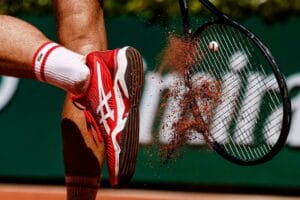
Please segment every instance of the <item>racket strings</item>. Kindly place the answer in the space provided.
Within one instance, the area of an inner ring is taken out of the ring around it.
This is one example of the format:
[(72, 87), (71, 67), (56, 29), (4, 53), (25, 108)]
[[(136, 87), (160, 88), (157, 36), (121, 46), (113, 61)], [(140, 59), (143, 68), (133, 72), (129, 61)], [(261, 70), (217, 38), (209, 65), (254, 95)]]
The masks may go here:
[[(275, 93), (275, 90), (271, 90), (267, 89), (266, 92), (270, 94), (268, 95), (272, 95), (273, 99), (272, 97), (271, 100), (272, 104), (267, 104), (273, 112), (275, 110), (274, 106), (277, 104), (274, 102), (274, 98), (275, 98), (278, 103), (279, 101), (278, 97)], [(266, 88), (271, 88), (272, 86), (270, 83), (277, 86), (276, 89), (278, 89), (277, 82), (275, 81), (275, 77), (272, 77), (271, 81), (260, 81), (256, 84), (264, 84), (260, 86)], [(248, 46), (252, 44), (249, 44), (249, 40), (243, 40), (243, 39), (240, 32), (236, 32), (238, 33), (236, 34), (240, 40), (241, 41), (243, 42), (244, 41), (246, 42), (245, 46)], [(260, 65), (260, 70), (263, 72), (261, 73), (265, 75), (267, 74), (262, 66), (263, 65)], [(258, 51), (253, 51), (256, 58), (257, 57), (260, 56), (255, 53), (260, 51)], [(250, 66), (253, 68), (252, 62), (248, 64), (252, 65)], [(249, 101), (252, 102), (252, 99)], [(260, 91), (258, 92), (262, 92), (264, 91)], [(247, 48), (246, 48), (247, 50), (249, 49)], [(261, 102), (264, 103), (264, 102), (265, 101)], [(231, 30), (233, 30), (232, 28)], [(259, 87), (258, 88), (259, 90)]]
[[(254, 96), (253, 98), (255, 98), (255, 96), (253, 95), (252, 96)], [(245, 140), (247, 137), (245, 137)], [(255, 104), (253, 103), (253, 105)], [(243, 135), (245, 135), (244, 133)], [(251, 87), (250, 90), (251, 90)], [(252, 101), (249, 101), (252, 102)], [(242, 40), (241, 40), (242, 41)], [(238, 64), (239, 64), (239, 63)], [(260, 82), (261, 83), (261, 82)], [(252, 99), (251, 100), (252, 100)], [(249, 106), (248, 106), (249, 107)]]
[[(243, 79), (244, 76), (243, 75), (245, 74), (241, 73)], [(266, 86), (266, 83), (265, 82), (261, 82), (259, 83), (264, 83)], [(270, 90), (267, 90), (268, 93)], [(256, 87), (256, 85), (253, 86)], [(275, 83), (277, 82), (272, 82)], [(276, 95), (275, 97), (277, 97)], [(263, 71), (263, 68), (262, 69)], [(250, 89), (251, 89), (251, 88), (250, 87)], [(272, 98), (272, 100), (273, 100), (273, 99)]]
[[(199, 50), (193, 55), (194, 59), (199, 60), (198, 65), (191, 69), (192, 74), (200, 73), (204, 71), (208, 72), (225, 84), (226, 80), (220, 79), (226, 75), (227, 84), (222, 91), (222, 97), (237, 95), (229, 100), (236, 100), (223, 103), (227, 99), (222, 99), (216, 110), (213, 121), (219, 122), (212, 128), (214, 132), (213, 138), (220, 143), (225, 143), (224, 148), (228, 151), (234, 154), (239, 154), (245, 159), (250, 159), (265, 154), (271, 150), (273, 144), (266, 143), (266, 140), (276, 134), (281, 121), (277, 118), (282, 118), (282, 112), (278, 112), (274, 118), (278, 123), (267, 122), (268, 126), (262, 127), (265, 134), (253, 135), (256, 125), (259, 121), (264, 120), (259, 114), (261, 112), (262, 107), (272, 113), (277, 109), (280, 102), (276, 93), (278, 89), (277, 83), (275, 77), (271, 77), (269, 82), (263, 79), (267, 74), (263, 67), (268, 64), (260, 61), (265, 59), (263, 59), (257, 47), (253, 46), (251, 41), (238, 31), (230, 27), (216, 25), (210, 27), (202, 34), (196, 48)], [(210, 41), (216, 40), (220, 45), (218, 51), (213, 53), (206, 47)], [(236, 122), (244, 120), (243, 124), (238, 126), (238, 122), (233, 127), (234, 133), (228, 133), (232, 121)], [(259, 99), (258, 96), (262, 93), (269, 98), (268, 102), (263, 99)], [(255, 138), (255, 149), (250, 145)], [(257, 83), (249, 86), (249, 82)], [(249, 73), (253, 79), (249, 80)], [(228, 114), (233, 108), (234, 112)], [(252, 114), (256, 111), (256, 115)], [(237, 55), (234, 57), (234, 52)], [(247, 101), (245, 104), (245, 97)]]
[[(236, 148), (233, 148), (236, 150), (233, 150), (232, 146), (231, 145), (228, 147), (232, 150), (231, 151), (242, 151), (243, 149), (239, 147), (237, 150), (236, 146), (233, 146), (234, 147)], [(246, 157), (243, 153), (243, 157), (245, 158)], [(209, 64), (208, 66), (210, 66)], [(229, 137), (231, 137), (230, 135)], [(231, 140), (233, 140), (232, 138)], [(227, 149), (227, 151), (228, 151), (228, 150)], [(253, 154), (252, 155), (253, 157)]]
[[(258, 154), (255, 150), (254, 152), (256, 152), (255, 155), (256, 156), (259, 154), (263, 154), (267, 151), (265, 147), (264, 149), (262, 149)], [(241, 140), (240, 138), (240, 141), (243, 141), (242, 142), (242, 144), (245, 139), (246, 141), (248, 136), (244, 135), (246, 134), (240, 131), (242, 133), (241, 136), (243, 136), (243, 139)], [(251, 154), (251, 156), (254, 156), (252, 152), (253, 151), (249, 151)], [(240, 137), (240, 135), (235, 135), (237, 136), (235, 137)], [(244, 127), (240, 127), (243, 129), (244, 129)], [(244, 147), (242, 148), (240, 149), (242, 149), (246, 148)], [(245, 158), (245, 154), (243, 157)], [(248, 148), (249, 150), (249, 147)]]
[[(237, 81), (231, 82), (233, 84), (237, 83)], [(231, 85), (228, 85), (233, 90), (235, 88), (231, 87)], [(225, 104), (224, 107), (227, 107), (228, 105)], [(224, 71), (221, 72), (218, 72), (218, 73), (224, 73)], [(224, 110), (222, 108), (220, 110)], [(211, 64), (210, 64), (211, 65)], [(220, 113), (220, 112), (219, 113)], [(221, 114), (220, 114), (221, 115)], [(218, 117), (218, 116), (217, 116)]]
[(253, 157), (253, 154), (252, 155)]

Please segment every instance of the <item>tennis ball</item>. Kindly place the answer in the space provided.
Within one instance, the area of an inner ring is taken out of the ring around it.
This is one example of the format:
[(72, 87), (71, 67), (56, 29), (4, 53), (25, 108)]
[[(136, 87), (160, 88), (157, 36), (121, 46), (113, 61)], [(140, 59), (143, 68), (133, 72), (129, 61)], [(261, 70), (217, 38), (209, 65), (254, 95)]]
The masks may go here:
[(218, 50), (219, 46), (219, 44), (215, 41), (211, 41), (208, 46), (209, 50), (212, 52), (216, 52)]

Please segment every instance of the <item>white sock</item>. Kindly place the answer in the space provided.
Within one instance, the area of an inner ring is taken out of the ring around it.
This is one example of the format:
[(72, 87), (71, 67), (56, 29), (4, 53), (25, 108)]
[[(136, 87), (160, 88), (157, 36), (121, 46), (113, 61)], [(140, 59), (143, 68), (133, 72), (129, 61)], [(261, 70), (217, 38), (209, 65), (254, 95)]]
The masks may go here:
[(35, 75), (37, 80), (51, 84), (70, 92), (74, 94), (79, 94), (85, 91), (89, 83), (89, 77), (90, 73), (89, 69), (85, 64), (85, 57), (72, 51), (65, 48), (53, 42), (47, 42), (40, 46), (34, 55), (32, 64)]

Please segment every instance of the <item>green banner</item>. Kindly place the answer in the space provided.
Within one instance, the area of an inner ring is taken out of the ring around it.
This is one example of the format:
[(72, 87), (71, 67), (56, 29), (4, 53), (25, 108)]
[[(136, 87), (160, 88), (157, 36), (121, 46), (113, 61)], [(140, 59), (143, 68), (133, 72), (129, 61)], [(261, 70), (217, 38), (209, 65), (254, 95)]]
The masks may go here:
[[(284, 23), (268, 25), (263, 23), (260, 19), (254, 18), (243, 21), (244, 25), (257, 34), (269, 48), (286, 77), (289, 90), (291, 92), (293, 115), (291, 130), (286, 147), (272, 160), (265, 164), (249, 167), (239, 166), (228, 162), (206, 147), (202, 141), (191, 141), (177, 152), (177, 158), (166, 165), (162, 164), (159, 152), (162, 145), (169, 141), (161, 127), (165, 119), (167, 110), (161, 111), (162, 91), (170, 87), (170, 83), (173, 78), (171, 74), (161, 74), (157, 72), (156, 67), (159, 61), (159, 55), (165, 46), (167, 33), (174, 27), (179, 32), (181, 28), (179, 19), (168, 28), (150, 25), (137, 18), (122, 17), (115, 19), (108, 19), (106, 22), (110, 49), (127, 45), (133, 46), (140, 50), (144, 58), (145, 68), (145, 79), (144, 90), (141, 105), (141, 113), (140, 150), (136, 172), (132, 182), (141, 183), (160, 183), (180, 185), (216, 185), (231, 186), (300, 188), (300, 174), (298, 170), (300, 166), (299, 152), (300, 142), (300, 97), (299, 93), (300, 81), (300, 66), (298, 46), (300, 42), (298, 35), (300, 31), (300, 18), (293, 18)], [(40, 180), (63, 179), (62, 146), (60, 128), (60, 114), (64, 97), (64, 91), (45, 84), (29, 80), (21, 80), (8, 77), (1, 77), (0, 88), (0, 128), (1, 132), (0, 149), (0, 177), (12, 178), (35, 179)], [(25, 18), (44, 32), (49, 37), (55, 40), (55, 26), (53, 17)], [(195, 19), (193, 25), (197, 26), (199, 20)], [(106, 171), (103, 179), (107, 178)]]

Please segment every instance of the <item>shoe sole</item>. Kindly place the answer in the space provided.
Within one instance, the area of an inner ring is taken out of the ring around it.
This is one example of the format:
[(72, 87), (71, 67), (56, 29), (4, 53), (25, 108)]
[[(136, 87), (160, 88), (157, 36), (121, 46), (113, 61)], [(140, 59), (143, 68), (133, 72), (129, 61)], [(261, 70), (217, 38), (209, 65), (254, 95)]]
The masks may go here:
[(142, 91), (143, 80), (144, 78), (142, 57), (138, 51), (131, 47), (126, 48), (127, 68), (125, 74), (125, 80), (128, 91), (129, 97), (130, 111), (129, 109), (128, 117), (121, 140), (121, 150), (119, 160), (119, 185), (123, 186), (129, 183), (134, 173), (137, 160), (139, 144), (139, 107)]

